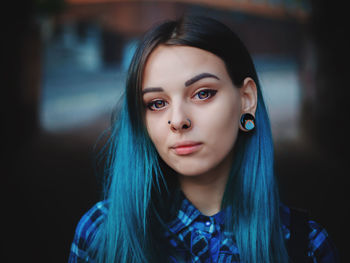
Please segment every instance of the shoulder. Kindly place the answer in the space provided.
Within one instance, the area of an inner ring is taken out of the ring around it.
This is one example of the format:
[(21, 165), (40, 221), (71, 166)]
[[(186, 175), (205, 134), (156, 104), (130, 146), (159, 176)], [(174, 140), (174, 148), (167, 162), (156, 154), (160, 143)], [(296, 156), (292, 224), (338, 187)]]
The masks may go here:
[(87, 251), (89, 248), (92, 241), (100, 226), (103, 222), (107, 214), (108, 208), (108, 201), (101, 201), (97, 203), (83, 215), (78, 223), (76, 228), (74, 238), (71, 247), (70, 258), (69, 262), (77, 262), (76, 259), (84, 259), (87, 255)]
[(310, 231), (308, 236), (309, 238), (309, 256), (313, 258), (315, 262), (339, 262), (338, 256), (338, 252), (332, 240), (329, 236), (325, 228), (319, 224), (312, 220), (309, 220), (308, 225), (309, 223)]
[(321, 225), (310, 219), (310, 215), (307, 211), (288, 207), (282, 204), (281, 209), (281, 217), (284, 234), (285, 238), (288, 242), (286, 243), (293, 247), (295, 252), (295, 247), (299, 246), (295, 243), (299, 244), (303, 242), (307, 248), (307, 253), (308, 257), (312, 258), (313, 262), (324, 263), (338, 262), (338, 253), (336, 248), (333, 242), (329, 236), (325, 228), (321, 226)]
[(96, 231), (103, 221), (107, 213), (108, 208), (108, 204), (107, 201), (101, 201), (97, 203), (83, 215), (78, 224), (76, 230), (76, 236), (86, 241), (90, 240), (92, 236)]

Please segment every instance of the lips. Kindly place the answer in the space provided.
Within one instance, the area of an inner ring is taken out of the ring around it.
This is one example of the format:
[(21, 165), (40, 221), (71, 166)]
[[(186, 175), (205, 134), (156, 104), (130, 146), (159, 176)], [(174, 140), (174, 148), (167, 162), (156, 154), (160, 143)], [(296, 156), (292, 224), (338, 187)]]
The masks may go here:
[(185, 142), (183, 142), (177, 143), (173, 146), (170, 148), (174, 150), (177, 155), (188, 155), (198, 151), (201, 147), (202, 145), (203, 144), (199, 142), (187, 141)]

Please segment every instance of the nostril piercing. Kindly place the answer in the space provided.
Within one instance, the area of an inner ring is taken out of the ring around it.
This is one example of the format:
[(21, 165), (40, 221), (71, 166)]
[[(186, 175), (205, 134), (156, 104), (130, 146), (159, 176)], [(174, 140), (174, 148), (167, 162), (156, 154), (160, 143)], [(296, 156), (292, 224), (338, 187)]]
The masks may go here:
[(169, 124), (172, 122), (169, 120), (168, 123)]

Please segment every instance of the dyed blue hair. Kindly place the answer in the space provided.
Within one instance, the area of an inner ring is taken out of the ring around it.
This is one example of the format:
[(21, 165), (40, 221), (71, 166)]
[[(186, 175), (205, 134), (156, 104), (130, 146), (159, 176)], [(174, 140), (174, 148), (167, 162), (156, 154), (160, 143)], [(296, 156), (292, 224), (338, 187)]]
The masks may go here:
[(129, 70), (125, 94), (120, 111), (112, 127), (108, 145), (106, 177), (104, 184), (104, 197), (108, 202), (108, 213), (95, 238), (91, 248), (91, 255), (99, 262), (137, 263), (150, 262), (167, 262), (170, 254), (174, 254), (162, 239), (169, 218), (176, 215), (174, 211), (169, 211), (169, 203), (174, 203), (173, 194), (178, 187), (175, 174), (160, 158), (147, 133), (144, 121), (144, 109), (141, 92), (142, 76), (147, 58), (158, 45), (182, 45), (200, 48), (216, 55), (224, 61), (229, 74), (235, 87), (240, 87), (246, 77), (250, 77), (256, 82), (258, 89), (258, 101), (256, 113), (256, 128), (252, 134), (239, 133), (235, 146), (235, 155), (223, 199), (221, 208), (226, 209), (225, 231), (233, 232), (239, 249), (242, 262), (250, 263), (265, 262), (287, 262), (288, 258), (283, 237), (279, 213), (279, 198), (273, 170), (273, 145), (269, 121), (254, 65), (248, 51), (240, 40), (228, 27), (213, 19), (201, 17), (186, 17), (176, 21), (166, 22), (157, 26), (148, 32), (140, 43), (131, 63)]

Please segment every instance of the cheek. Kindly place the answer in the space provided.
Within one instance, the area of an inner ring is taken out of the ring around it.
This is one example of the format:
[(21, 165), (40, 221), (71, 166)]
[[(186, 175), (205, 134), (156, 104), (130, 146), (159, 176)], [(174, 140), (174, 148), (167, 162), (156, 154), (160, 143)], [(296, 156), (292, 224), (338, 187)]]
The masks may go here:
[(167, 123), (163, 123), (162, 120), (157, 119), (159, 118), (155, 118), (152, 116), (147, 116), (147, 113), (146, 115), (146, 126), (148, 133), (158, 152), (166, 145), (167, 131), (168, 130)]
[(201, 114), (204, 115), (201, 121), (202, 125), (207, 127), (206, 129), (216, 138), (220, 139), (220, 135), (227, 134), (234, 134), (238, 131), (239, 127), (240, 109), (240, 102), (235, 96), (234, 99), (226, 99), (219, 102), (215, 104), (208, 110), (206, 114)]
[(230, 99), (224, 100), (217, 104), (213, 106), (201, 120), (201, 125), (203, 131), (206, 131), (206, 136), (208, 139), (210, 150), (221, 156), (226, 155), (232, 148), (236, 140), (239, 129), (240, 107), (240, 103), (236, 97), (232, 98)]

